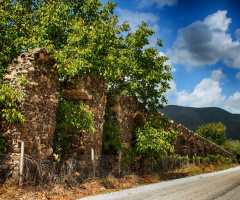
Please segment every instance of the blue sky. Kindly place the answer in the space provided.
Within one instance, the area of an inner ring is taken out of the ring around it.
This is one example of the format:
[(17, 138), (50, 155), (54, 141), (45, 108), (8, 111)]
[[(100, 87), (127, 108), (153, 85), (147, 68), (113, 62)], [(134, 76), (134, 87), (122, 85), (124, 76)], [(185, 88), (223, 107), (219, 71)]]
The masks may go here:
[[(155, 35), (150, 38), (150, 46), (155, 46), (156, 38), (161, 38), (165, 46), (159, 49), (162, 55), (166, 55), (171, 58), (168, 63), (172, 69), (173, 81), (170, 82), (171, 88), (166, 94), (170, 105), (177, 105), (197, 107), (220, 107), (232, 113), (240, 113), (240, 11), (240, 0), (111, 0), (118, 4), (114, 11), (119, 17), (120, 23), (127, 20), (134, 31), (142, 21), (146, 21), (156, 33)], [(102, 0), (103, 4), (107, 1)]]

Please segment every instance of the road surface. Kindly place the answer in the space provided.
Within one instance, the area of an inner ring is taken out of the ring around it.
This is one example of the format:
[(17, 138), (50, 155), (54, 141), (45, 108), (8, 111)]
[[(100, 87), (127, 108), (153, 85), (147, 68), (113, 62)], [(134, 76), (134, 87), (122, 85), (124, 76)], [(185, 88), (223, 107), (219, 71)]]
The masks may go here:
[(147, 185), (111, 193), (89, 197), (79, 199), (82, 200), (159, 200), (214, 200), (240, 200), (240, 167), (233, 168), (222, 171), (199, 175), (191, 177), (178, 179), (154, 184)]

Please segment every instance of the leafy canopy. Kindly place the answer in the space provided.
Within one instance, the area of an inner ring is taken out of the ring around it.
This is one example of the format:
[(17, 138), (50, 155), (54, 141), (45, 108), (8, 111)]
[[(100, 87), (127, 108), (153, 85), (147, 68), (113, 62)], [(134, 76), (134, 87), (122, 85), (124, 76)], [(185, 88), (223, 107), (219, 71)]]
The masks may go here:
[[(154, 34), (154, 30), (148, 29), (148, 26), (144, 21), (136, 31), (131, 31), (129, 24), (125, 21), (121, 26), (118, 22), (118, 18), (114, 13), (115, 3), (109, 2), (105, 5), (97, 0), (31, 0), (21, 0), (17, 1), (13, 0), (0, 0), (0, 76), (3, 76), (6, 68), (13, 58), (17, 57), (20, 53), (29, 49), (37, 47), (45, 47), (53, 52), (53, 56), (56, 60), (56, 66), (60, 77), (73, 76), (78, 73), (89, 73), (96, 77), (100, 76), (105, 78), (109, 85), (109, 91), (116, 93), (123, 93), (131, 97), (135, 97), (142, 102), (154, 113), (167, 102), (164, 94), (169, 87), (168, 81), (172, 79), (169, 66), (163, 63), (169, 58), (165, 57), (160, 57), (158, 49), (152, 47), (148, 48), (144, 47), (149, 44), (148, 37)], [(157, 46), (163, 46), (161, 39), (155, 42)], [(0, 88), (2, 87), (2, 83), (0, 83)]]
[(226, 131), (226, 127), (223, 123), (219, 122), (220, 123), (211, 123), (204, 125), (199, 126), (198, 131), (197, 129), (196, 133), (213, 142), (218, 145), (222, 145), (226, 140), (226, 135), (225, 137)]

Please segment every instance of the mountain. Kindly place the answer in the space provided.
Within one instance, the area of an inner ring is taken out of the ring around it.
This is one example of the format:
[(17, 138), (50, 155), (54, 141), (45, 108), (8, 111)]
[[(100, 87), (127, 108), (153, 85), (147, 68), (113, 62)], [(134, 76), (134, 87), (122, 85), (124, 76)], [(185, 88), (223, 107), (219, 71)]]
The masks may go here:
[(172, 105), (167, 105), (164, 110), (158, 110), (162, 113), (167, 117), (174, 121), (178, 124), (181, 124), (187, 128), (195, 132), (197, 132), (196, 131), (200, 125), (208, 124), (209, 123), (215, 123), (222, 122), (227, 128), (226, 133), (226, 137), (229, 139), (240, 139), (240, 114), (233, 114), (226, 111), (220, 108), (213, 107), (201, 108), (187, 107)]

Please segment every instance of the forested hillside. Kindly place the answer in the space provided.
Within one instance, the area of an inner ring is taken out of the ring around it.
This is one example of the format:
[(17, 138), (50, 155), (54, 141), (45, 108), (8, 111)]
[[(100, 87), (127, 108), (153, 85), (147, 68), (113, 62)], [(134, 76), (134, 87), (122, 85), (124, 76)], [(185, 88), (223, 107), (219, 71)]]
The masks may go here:
[(174, 120), (177, 124), (181, 124), (191, 130), (195, 132), (201, 124), (202, 125), (212, 123), (221, 122), (227, 127), (226, 136), (229, 139), (240, 139), (240, 114), (233, 114), (226, 111), (220, 108), (213, 107), (203, 108), (199, 108), (187, 107), (172, 105), (167, 105), (164, 110), (160, 110), (163, 114), (172, 120)]

